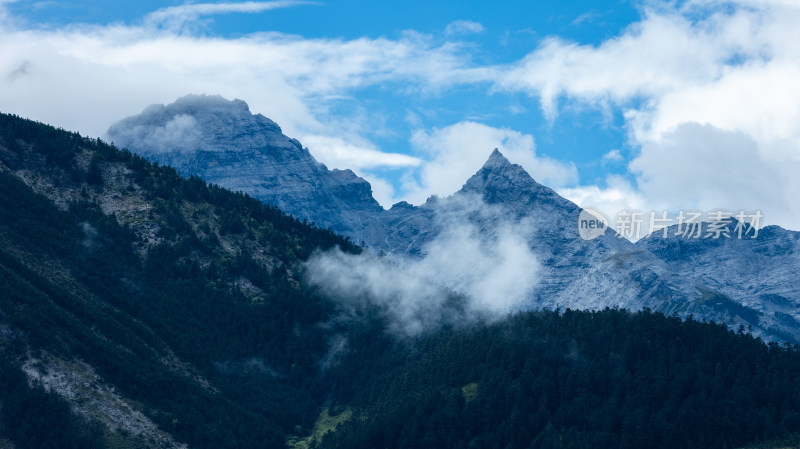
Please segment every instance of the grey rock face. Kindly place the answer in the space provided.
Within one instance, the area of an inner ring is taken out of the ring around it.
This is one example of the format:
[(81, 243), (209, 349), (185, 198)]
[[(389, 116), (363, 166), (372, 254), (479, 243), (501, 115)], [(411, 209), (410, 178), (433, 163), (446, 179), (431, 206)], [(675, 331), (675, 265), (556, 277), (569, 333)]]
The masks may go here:
[(768, 334), (783, 336), (790, 340), (797, 340), (800, 331), (800, 232), (789, 231), (776, 226), (768, 226), (760, 230), (754, 239), (752, 233), (740, 237), (736, 229), (738, 221), (729, 218), (724, 227), (729, 237), (709, 238), (708, 224), (702, 224), (699, 238), (685, 238), (675, 224), (667, 229), (667, 236), (659, 232), (637, 242), (637, 246), (650, 251), (664, 261), (682, 277), (708, 289), (702, 298), (712, 307), (719, 307), (730, 302), (743, 309), (744, 313), (750, 313), (750, 321), (767, 330)]
[(665, 263), (649, 252), (641, 250), (609, 228), (600, 238), (586, 241), (580, 237), (578, 227), (581, 208), (550, 189), (536, 182), (521, 166), (511, 163), (495, 149), (485, 165), (452, 197), (442, 200), (443, 204), (461, 197), (475, 197), (497, 210), (495, 215), (470, 217), (483, 229), (491, 229), (501, 224), (511, 222), (515, 232), (523, 234), (531, 249), (542, 262), (542, 267), (536, 274), (538, 281), (532, 297), (524, 304), (524, 308), (598, 309), (619, 307), (636, 310), (646, 307), (670, 313), (691, 314), (693, 296), (698, 296), (697, 291), (685, 287)]
[(370, 221), (363, 219), (384, 210), (373, 197), (370, 184), (349, 170), (331, 170), (317, 161), (299, 142), (284, 135), (277, 124), (260, 114), (252, 115), (246, 103), (240, 100), (228, 101), (221, 97), (189, 95), (167, 106), (159, 105), (150, 106), (139, 115), (124, 119), (112, 126), (106, 134), (117, 146), (128, 149), (160, 164), (172, 166), (185, 176), (196, 175), (207, 181), (235, 191), (242, 191), (257, 199), (276, 206), (288, 213), (349, 236), (363, 239), (371, 236)]

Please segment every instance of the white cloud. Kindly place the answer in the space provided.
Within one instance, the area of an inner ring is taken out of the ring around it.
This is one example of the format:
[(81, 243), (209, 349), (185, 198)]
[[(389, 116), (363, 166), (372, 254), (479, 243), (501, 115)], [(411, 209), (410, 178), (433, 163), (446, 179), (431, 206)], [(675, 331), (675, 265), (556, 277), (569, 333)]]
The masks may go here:
[(558, 193), (578, 205), (601, 213), (608, 220), (610, 227), (615, 228), (617, 214), (623, 211), (638, 211), (649, 210), (650, 206), (644, 197), (626, 180), (622, 176), (612, 175), (607, 178), (605, 188), (594, 185), (558, 189)]
[[(423, 248), (421, 259), (377, 258), (369, 254), (355, 255), (345, 254), (337, 249), (312, 255), (305, 265), (305, 281), (337, 300), (343, 317), (358, 316), (368, 306), (376, 306), (388, 320), (388, 331), (398, 336), (414, 336), (442, 325), (463, 325), (479, 319), (491, 319), (511, 312), (529, 297), (537, 283), (540, 266), (528, 243), (531, 230), (521, 223), (508, 220), (509, 214), (499, 205), (487, 205), (478, 197), (442, 199), (435, 209), (436, 228), (442, 231)], [(490, 221), (495, 224), (488, 233), (479, 223)], [(455, 301), (451, 291), (464, 296), (465, 301)]]
[(18, 22), (18, 19), (12, 15), (9, 11), (8, 5), (12, 4), (17, 2), (19, 0), (0, 0), (0, 35), (7, 30), (12, 29), (16, 26), (16, 22)]
[[(231, 39), (189, 35), (146, 27), (112, 25), (108, 26), (76, 26), (54, 30), (1, 29), (0, 34), (0, 102), (4, 109), (100, 137), (110, 124), (122, 117), (133, 114), (154, 103), (162, 103), (189, 93), (219, 94), (227, 98), (245, 98), (253, 110), (275, 119), (290, 135), (327, 134), (325, 104), (361, 88), (402, 80), (407, 89), (434, 89), (462, 80), (485, 79), (488, 75), (472, 71), (459, 46), (451, 43), (436, 44), (428, 37), (409, 33), (398, 39), (305, 39), (274, 33), (253, 34)], [(9, 79), (9, 75), (28, 62), (27, 76)], [(74, 113), (78, 104), (82, 113)]]
[(620, 150), (618, 149), (613, 149), (603, 155), (602, 160), (604, 162), (619, 162), (624, 160), (624, 158), (621, 154)]
[(448, 35), (473, 34), (478, 33), (482, 33), (485, 29), (482, 24), (473, 21), (465, 20), (459, 20), (449, 23), (444, 31)]
[(140, 147), (155, 149), (164, 149), (168, 151), (194, 151), (200, 142), (202, 134), (193, 115), (180, 114), (175, 116), (163, 126), (155, 128), (139, 125), (127, 128), (123, 127), (117, 127), (115, 135), (118, 144), (122, 142), (137, 142)]
[(350, 168), (354, 170), (368, 169), (378, 167), (395, 168), (419, 166), (422, 161), (418, 158), (398, 153), (384, 153), (365, 143), (361, 145), (346, 141), (345, 138), (319, 135), (302, 135), (302, 141), (319, 161), (332, 167), (343, 168)]
[(442, 128), (436, 128), (430, 131), (417, 130), (412, 137), (411, 143), (426, 162), (419, 170), (419, 179), (409, 179), (404, 187), (404, 199), (413, 203), (422, 203), (430, 194), (449, 195), (460, 189), (464, 182), (482, 167), (494, 148), (498, 148), (510, 161), (522, 165), (538, 182), (557, 187), (566, 186), (577, 182), (577, 171), (573, 164), (565, 164), (546, 157), (536, 155), (534, 137), (508, 128), (498, 128), (470, 121), (464, 121)]
[(658, 141), (643, 144), (641, 154), (631, 161), (630, 168), (637, 176), (640, 193), (648, 199), (651, 206), (669, 210), (697, 208), (702, 211), (721, 209), (734, 212), (741, 210), (762, 210), (767, 221), (788, 226), (796, 225), (796, 219), (800, 214), (800, 206), (796, 199), (796, 193), (800, 187), (800, 183), (792, 173), (800, 172), (800, 162), (773, 158), (761, 152), (755, 140), (746, 133), (726, 131), (709, 125), (687, 123), (681, 125)]
[(388, 208), (396, 202), (396, 193), (393, 185), (382, 178), (362, 170), (357, 174), (369, 182), (372, 188), (373, 197), (385, 208)]
[(185, 3), (181, 5), (163, 8), (147, 15), (144, 20), (145, 26), (150, 27), (161, 27), (177, 31), (182, 31), (184, 27), (204, 16), (234, 13), (258, 13), (275, 9), (285, 8), (312, 3), (312, 2), (293, 0), (278, 0), (262, 2), (256, 1), (212, 3)]
[[(530, 229), (523, 224), (508, 219), (511, 214), (500, 205), (488, 205), (476, 194), (460, 197), (453, 197), (440, 201), (435, 210), (436, 229), (442, 230), (423, 250), (424, 258), (407, 264), (414, 273), (469, 297), (471, 301), (469, 305), (472, 310), (493, 315), (509, 313), (528, 298), (538, 279), (539, 262), (529, 246)], [(492, 223), (491, 229), (487, 229), (484, 223)]]
[(756, 63), (737, 68), (719, 80), (703, 85), (692, 85), (663, 96), (653, 113), (642, 121), (642, 117), (634, 117), (633, 123), (639, 139), (643, 141), (658, 139), (671, 132), (683, 123), (706, 123), (725, 130), (745, 133), (756, 141), (762, 151), (789, 158), (800, 159), (800, 85), (796, 82), (800, 77), (800, 59), (794, 64), (789, 64), (785, 61), (772, 61), (768, 63)]
[(346, 254), (336, 248), (327, 252), (313, 254), (305, 264), (305, 281), (312, 286), (319, 288), (323, 293), (338, 301), (342, 319), (354, 318), (363, 313), (370, 305), (375, 306), (389, 319), (388, 331), (399, 337), (410, 337), (435, 328), (453, 318), (452, 314), (447, 313), (448, 294), (438, 285), (401, 268), (367, 254), (359, 255)]
[(563, 95), (598, 105), (603, 105), (609, 102), (625, 102), (636, 96), (648, 96), (657, 95), (698, 79), (706, 79), (717, 75), (719, 68), (714, 46), (696, 44), (709, 36), (699, 35), (692, 27), (690, 21), (678, 15), (663, 15), (651, 14), (642, 22), (632, 25), (627, 32), (598, 46), (580, 45), (555, 38), (547, 38), (539, 48), (511, 67), (498, 81), (498, 86), (504, 89), (526, 91), (540, 98), (545, 114), (552, 118), (557, 115), (556, 100)]

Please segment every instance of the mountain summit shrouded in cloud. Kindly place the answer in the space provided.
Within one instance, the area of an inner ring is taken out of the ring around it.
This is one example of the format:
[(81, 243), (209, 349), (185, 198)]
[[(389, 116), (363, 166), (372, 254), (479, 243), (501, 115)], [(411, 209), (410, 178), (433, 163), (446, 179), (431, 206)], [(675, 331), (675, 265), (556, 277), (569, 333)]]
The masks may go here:
[(509, 5), (449, 4), (415, 15), (415, 4), (320, 4), (305, 2), (239, 2), (154, 4), (149, 11), (120, 4), (101, 12), (94, 8), (67, 8), (56, 2), (3, 2), (0, 6), (0, 108), (98, 137), (117, 119), (192, 92), (219, 92), (227, 98), (247, 98), (253, 110), (270, 117), (307, 145), (316, 158), (332, 168), (350, 168), (372, 184), (376, 199), (386, 207), (401, 199), (418, 205), (432, 194), (447, 195), (458, 189), (463, 179), (482, 165), (486, 149), (495, 147), (562, 194), (583, 206), (595, 206), (612, 218), (619, 210), (762, 209), (766, 222), (797, 230), (800, 214), (795, 198), (800, 140), (800, 92), (795, 81), (800, 71), (797, 47), (800, 8), (795, 1), (730, 1), (595, 3), (590, 12), (573, 3)]
[(161, 164), (172, 166), (185, 176), (196, 175), (210, 182), (235, 191), (243, 191), (260, 200), (278, 207), (295, 216), (362, 240), (372, 241), (375, 232), (371, 224), (373, 215), (383, 210), (373, 197), (370, 184), (349, 170), (330, 170), (316, 160), (297, 140), (287, 137), (276, 123), (260, 114), (252, 114), (244, 101), (236, 100), (230, 101), (218, 96), (189, 95), (167, 106), (157, 105), (150, 106), (139, 115), (122, 120), (111, 127), (107, 133), (110, 140)]

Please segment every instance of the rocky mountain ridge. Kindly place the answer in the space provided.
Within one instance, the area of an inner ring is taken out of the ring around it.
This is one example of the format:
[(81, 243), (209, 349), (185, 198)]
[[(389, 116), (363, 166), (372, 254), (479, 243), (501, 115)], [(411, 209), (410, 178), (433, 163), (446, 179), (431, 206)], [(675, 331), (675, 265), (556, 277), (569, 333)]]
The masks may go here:
[[(606, 307), (638, 310), (645, 307), (668, 314), (693, 315), (737, 326), (752, 327), (757, 334), (781, 340), (800, 341), (800, 299), (795, 297), (800, 289), (791, 273), (799, 267), (791, 235), (766, 228), (764, 236), (775, 235), (767, 247), (757, 246), (752, 249), (728, 245), (682, 260), (666, 246), (650, 240), (635, 245), (609, 229), (601, 237), (587, 241), (578, 236), (578, 221), (582, 208), (535, 181), (521, 166), (509, 162), (497, 149), (491, 153), (486, 163), (455, 194), (443, 198), (433, 197), (418, 207), (402, 202), (385, 211), (372, 198), (369, 184), (348, 170), (328, 170), (295, 140), (282, 135), (278, 126), (263, 116), (250, 114), (245, 102), (217, 97), (188, 96), (168, 106), (152, 106), (138, 116), (127, 118), (114, 125), (107, 134), (117, 143), (158, 162), (173, 165), (184, 175), (194, 174), (210, 182), (240, 190), (296, 216), (323, 225), (396, 258), (418, 260), (430, 256), (443, 232), (455, 226), (467, 225), (480, 230), (481, 238), (490, 239), (505, 228), (522, 237), (542, 264), (538, 271), (529, 273), (535, 287), (519, 309), (564, 308), (599, 310)], [(189, 141), (170, 148), (167, 139), (147, 137), (164, 135), (184, 122)], [(741, 275), (753, 274), (748, 281), (735, 281), (712, 260), (727, 259)], [(781, 274), (770, 270), (771, 255), (781, 258)], [(757, 259), (762, 264), (757, 273), (747, 267)], [(780, 281), (769, 281), (770, 276), (780, 276)]]
[(704, 295), (719, 300), (730, 300), (753, 311), (754, 317), (762, 327), (769, 328), (772, 334), (794, 334), (800, 325), (798, 313), (800, 309), (800, 285), (796, 277), (800, 266), (800, 233), (775, 226), (767, 226), (753, 232), (739, 234), (737, 226), (747, 230), (748, 225), (731, 218), (720, 227), (723, 233), (719, 238), (712, 238), (708, 222), (702, 223), (698, 232), (686, 234), (675, 225), (666, 228), (666, 236), (660, 231), (638, 241), (635, 245), (656, 255), (678, 274), (708, 289)]

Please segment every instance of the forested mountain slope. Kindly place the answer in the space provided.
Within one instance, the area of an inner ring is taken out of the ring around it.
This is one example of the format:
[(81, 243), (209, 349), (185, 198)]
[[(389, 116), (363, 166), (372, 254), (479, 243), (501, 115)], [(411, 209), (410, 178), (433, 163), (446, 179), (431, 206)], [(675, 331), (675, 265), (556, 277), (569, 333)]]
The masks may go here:
[[(296, 426), (312, 424), (320, 398), (315, 383), (319, 360), (327, 352), (325, 332), (319, 328), (329, 306), (303, 289), (295, 275), (299, 262), (317, 248), (339, 247), (356, 252), (350, 242), (327, 231), (313, 228), (255, 200), (193, 179), (181, 179), (172, 168), (157, 166), (103, 143), (4, 114), (0, 119), (0, 316), (2, 357), (68, 399), (79, 413), (103, 424), (112, 440), (158, 447), (177, 447), (181, 441), (192, 447), (244, 447), (283, 446), (283, 436)], [(7, 433), (23, 432), (11, 424), (17, 412), (3, 407)], [(15, 437), (22, 447), (33, 447), (27, 434)]]

